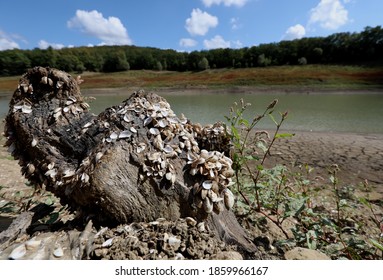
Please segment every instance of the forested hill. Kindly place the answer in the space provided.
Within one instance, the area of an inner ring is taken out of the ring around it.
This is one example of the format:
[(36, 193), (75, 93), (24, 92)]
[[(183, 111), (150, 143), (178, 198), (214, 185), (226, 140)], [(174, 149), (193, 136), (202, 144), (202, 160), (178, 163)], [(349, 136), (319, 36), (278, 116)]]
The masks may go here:
[(263, 67), (271, 65), (318, 64), (357, 64), (379, 66), (383, 66), (383, 30), (380, 25), (375, 27), (366, 27), (361, 33), (336, 33), (327, 37), (314, 37), (266, 44), (238, 49), (217, 49), (189, 52), (180, 52), (147, 47), (127, 46), (106, 46), (66, 48), (57, 50), (52, 48), (44, 49), (23, 50), (19, 49), (0, 51), (0, 76), (6, 76), (19, 75), (25, 72), (27, 68), (38, 65), (54, 67), (69, 72), (81, 72), (85, 71), (108, 72), (145, 69), (150, 70), (191, 71), (204, 70), (210, 68), (226, 68)]

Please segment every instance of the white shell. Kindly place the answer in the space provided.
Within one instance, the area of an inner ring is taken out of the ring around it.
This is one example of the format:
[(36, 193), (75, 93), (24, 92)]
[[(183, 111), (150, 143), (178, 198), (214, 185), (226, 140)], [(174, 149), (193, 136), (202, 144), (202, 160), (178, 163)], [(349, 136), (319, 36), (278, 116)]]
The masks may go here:
[(163, 119), (162, 119), (160, 120), (159, 120), (157, 124), (158, 124), (159, 127), (164, 128), (167, 126), (167, 121)]
[(55, 169), (50, 169), (52, 170), (48, 170), (45, 174), (45, 176), (51, 176), (49, 177), (54, 178), (57, 174), (57, 170)]
[(224, 200), (225, 206), (229, 209), (231, 209), (233, 207), (235, 199), (234, 200), (234, 196), (233, 194), (229, 189), (225, 189), (224, 192)]
[(205, 223), (203, 222), (201, 222), (197, 224), (197, 227), (200, 232), (204, 232), (206, 230), (205, 225)]
[(28, 88), (28, 93), (33, 94), (33, 87), (31, 83)]
[(87, 128), (91, 126), (92, 124), (92, 122), (90, 122), (86, 123), (83, 127), (83, 128)]
[(63, 250), (61, 246), (59, 246), (53, 251), (53, 255), (58, 258), (62, 257), (64, 254)]
[[(61, 88), (63, 86), (64, 82), (62, 81), (57, 81), (56, 86), (57, 88)], [(49, 85), (51, 85), (52, 87), (53, 83), (53, 82), (49, 77), (48, 81)]]
[(172, 176), (171, 180), (172, 184), (174, 184), (176, 180), (176, 174), (173, 174), (172, 172)]
[(200, 195), (202, 200), (203, 200), (207, 197), (208, 191), (209, 190), (203, 189), (202, 188), (201, 193)]
[(27, 170), (29, 174), (33, 174), (35, 171), (35, 166), (31, 163), (30, 162), (27, 166)]
[(88, 183), (89, 181), (89, 175), (85, 173), (84, 172), (81, 176), (81, 181), (85, 183)]
[(113, 238), (111, 238), (109, 239), (104, 242), (103, 241), (102, 247), (110, 247), (111, 246), (113, 242)]
[(172, 153), (174, 150), (171, 146), (167, 145), (166, 145), (163, 150), (165, 153)]
[(97, 153), (95, 159), (96, 157), (96, 162), (97, 162), (102, 158), (103, 154), (102, 152), (99, 152)]
[(208, 190), (212, 188), (212, 182), (211, 180), (207, 180), (202, 183), (202, 187), (207, 190)]
[(160, 132), (158, 128), (150, 128), (149, 131), (152, 135), (158, 135)]
[(48, 84), (48, 78), (49, 77), (45, 76), (41, 78), (41, 83), (46, 84)]
[(209, 198), (207, 196), (203, 201), (203, 209), (204, 209), (206, 213), (211, 213), (213, 210), (213, 204)]
[(130, 131), (134, 133), (137, 133), (137, 131), (134, 127), (130, 127)]
[(200, 156), (203, 158), (207, 159), (209, 156), (209, 152), (207, 150), (203, 149), (202, 148)]
[(47, 167), (48, 167), (49, 170), (54, 169), (52, 168), (56, 165), (54, 164), (56, 163), (53, 162), (49, 163)]
[(186, 223), (190, 226), (195, 226), (197, 225), (197, 221), (191, 217), (186, 217), (185, 219)]
[(144, 125), (145, 126), (146, 126), (151, 123), (153, 119), (152, 120), (152, 116), (151, 118), (150, 116), (146, 118), (143, 123)]
[(131, 120), (131, 115), (125, 114), (123, 119), (124, 121), (129, 123)]
[(28, 90), (28, 85), (26, 84), (20, 84), (20, 85), (22, 88), (25, 94)]
[(146, 149), (146, 144), (144, 143), (139, 143), (137, 147), (136, 148), (136, 152), (139, 153), (140, 153)]
[(73, 170), (68, 169), (64, 171), (64, 176), (62, 177), (66, 178), (71, 177), (75, 175), (75, 171)]
[(198, 173), (198, 169), (196, 168), (192, 168), (189, 173), (191, 173), (189, 174), (193, 176), (196, 175)]
[(25, 242), (25, 246), (27, 250), (33, 250), (38, 248), (42, 242), (40, 241), (42, 240), (29, 239), (31, 240), (29, 240)]
[(161, 136), (162, 135), (158, 135), (154, 138), (153, 143), (154, 147), (157, 148), (157, 149), (162, 151), (163, 149), (163, 142)]
[(172, 174), (173, 173), (169, 172), (167, 173), (166, 174), (166, 179), (170, 181), (172, 180)]
[(38, 144), (38, 140), (35, 138), (34, 137), (31, 143), (31, 146), (34, 147)]
[(209, 190), (208, 193), (209, 198), (210, 198), (213, 203), (217, 201), (218, 197), (218, 195), (214, 192), (211, 190)]
[(118, 138), (118, 136), (116, 132), (114, 132), (110, 135), (110, 139), (114, 140)]
[(167, 240), (169, 245), (172, 246), (176, 246), (180, 245), (181, 241), (181, 240), (174, 236), (170, 236), (168, 240)]
[(121, 114), (121, 115), (126, 113), (127, 111), (128, 110), (124, 107), (117, 111), (117, 114)]
[(127, 130), (124, 131), (122, 131), (119, 135), (120, 140), (121, 139), (128, 138), (132, 136), (132, 132), (131, 132)]
[(28, 114), (32, 112), (32, 110), (31, 106), (25, 105), (21, 108), (23, 113), (27, 113)]
[(13, 249), (11, 253), (8, 258), (11, 259), (16, 260), (22, 258), (26, 253), (26, 248), (24, 244), (22, 244)]

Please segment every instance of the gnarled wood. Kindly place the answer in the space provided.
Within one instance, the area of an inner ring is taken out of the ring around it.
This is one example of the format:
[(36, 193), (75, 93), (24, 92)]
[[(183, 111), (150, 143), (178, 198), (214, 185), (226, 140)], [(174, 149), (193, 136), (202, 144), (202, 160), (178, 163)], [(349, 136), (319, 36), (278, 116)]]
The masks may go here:
[[(171, 220), (191, 216), (200, 221), (207, 220), (207, 224), (225, 241), (239, 245), (243, 251), (251, 252), (255, 250), (254, 245), (246, 239), (246, 235), (229, 209), (231, 193), (228, 189), (233, 175), (230, 158), (226, 157), (229, 149), (229, 143), (220, 124), (204, 128), (174, 114), (166, 100), (153, 93), (136, 92), (120, 104), (107, 109), (96, 117), (88, 111), (88, 106), (81, 95), (77, 81), (68, 74), (55, 69), (36, 67), (31, 69), (22, 77), (10, 103), (10, 109), (6, 121), (5, 133), (8, 138), (7, 144), (12, 155), (19, 159), (23, 174), (32, 182), (42, 186), (59, 197), (62, 202), (90, 217), (96, 222), (112, 224), (136, 221), (150, 221), (161, 217)], [(220, 151), (209, 150), (218, 147)]]

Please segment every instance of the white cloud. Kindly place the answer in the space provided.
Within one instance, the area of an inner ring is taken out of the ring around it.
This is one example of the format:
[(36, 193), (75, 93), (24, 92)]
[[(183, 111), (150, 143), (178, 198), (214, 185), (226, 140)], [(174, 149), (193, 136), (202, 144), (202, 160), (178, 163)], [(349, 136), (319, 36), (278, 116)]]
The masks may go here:
[[(349, 22), (348, 13), (347, 9), (345, 8), (340, 0), (321, 0), (317, 6), (311, 10), (310, 15), (309, 24), (314, 24), (318, 23), (321, 27), (325, 29), (334, 30), (344, 25)], [(347, 3), (350, 1), (344, 0), (343, 3)]]
[(230, 6), (234, 6), (241, 7), (245, 5), (248, 1), (249, 0), (202, 0), (203, 4), (207, 7), (209, 7), (215, 4), (216, 5), (224, 4), (224, 5), (229, 7)]
[(225, 41), (220, 35), (216, 35), (216, 36), (209, 40), (204, 40), (204, 47), (207, 49), (227, 48), (230, 48), (231, 46), (231, 45), (230, 41)]
[(289, 40), (300, 39), (304, 37), (306, 33), (305, 27), (300, 24), (296, 24), (296, 25), (289, 27), (285, 33), (283, 37), (284, 40)]
[(240, 28), (241, 28), (241, 24), (239, 23), (239, 19), (237, 18), (231, 18), (230, 20), (231, 28), (232, 30), (236, 30)]
[(187, 47), (187, 48), (196, 46), (198, 43), (197, 41), (190, 38), (182, 38), (179, 43), (180, 46), (183, 47)]
[(38, 43), (38, 47), (41, 49), (47, 49), (48, 47), (52, 47), (54, 49), (61, 49), (65, 47), (65, 45), (57, 43), (50, 43), (44, 40), (40, 40)]
[(19, 48), (19, 44), (10, 36), (1, 30), (0, 31), (0, 51), (4, 50), (11, 49)]
[(191, 13), (191, 17), (187, 19), (186, 18), (186, 23), (185, 27), (188, 32), (192, 35), (198, 35), (202, 36), (204, 35), (208, 32), (210, 28), (215, 28), (218, 24), (218, 18), (207, 13), (208, 12), (203, 12), (199, 9), (194, 9)]
[(74, 28), (78, 29), (83, 33), (97, 38), (102, 40), (102, 44), (109, 45), (128, 45), (132, 44), (132, 40), (129, 38), (127, 30), (121, 22), (119, 18), (113, 17), (104, 18), (102, 14), (95, 10), (89, 12), (81, 10), (77, 10), (75, 16), (66, 23), (69, 28)]
[(233, 42), (234, 48), (242, 48), (243, 46), (242, 42), (241, 42), (238, 40)]

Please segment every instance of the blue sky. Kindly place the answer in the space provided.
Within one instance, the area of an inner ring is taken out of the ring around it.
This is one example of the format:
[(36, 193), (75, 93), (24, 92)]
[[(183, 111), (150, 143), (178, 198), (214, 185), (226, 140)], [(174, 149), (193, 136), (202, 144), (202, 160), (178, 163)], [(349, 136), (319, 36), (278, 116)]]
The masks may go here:
[(17, 48), (22, 49), (45, 48), (49, 46), (55, 48), (106, 45), (126, 45), (146, 46), (184, 51), (219, 48), (238, 48), (305, 37), (326, 36), (336, 32), (360, 32), (367, 26), (383, 25), (383, 0), (165, 0), (141, 0), (137, 1), (119, 0), (14, 0), (0, 2), (0, 50)]

